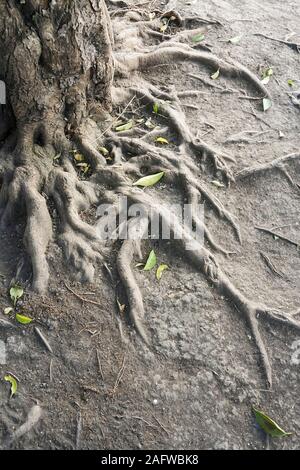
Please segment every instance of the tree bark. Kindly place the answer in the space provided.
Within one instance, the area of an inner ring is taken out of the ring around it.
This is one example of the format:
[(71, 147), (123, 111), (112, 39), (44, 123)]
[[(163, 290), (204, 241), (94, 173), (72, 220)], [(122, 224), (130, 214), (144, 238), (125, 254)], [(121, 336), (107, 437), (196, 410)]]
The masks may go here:
[(4, 114), (6, 125), (2, 122), (2, 140), (15, 122), (20, 160), (29, 152), (35, 140), (45, 145), (50, 144), (59, 147), (65, 142), (65, 138), (76, 134), (90, 110), (95, 104), (105, 110), (109, 109), (111, 105), (110, 91), (113, 78), (112, 39), (109, 17), (104, 0), (2, 0), (0, 4), (0, 77), (6, 83), (9, 105)]
[[(0, 119), (0, 228), (5, 229), (21, 215), (26, 221), (24, 244), (33, 271), (33, 289), (43, 293), (47, 287), (49, 276), (48, 264), (46, 258), (47, 248), (53, 232), (51, 216), (47, 203), (48, 199), (55, 199), (61, 222), (61, 232), (64, 236), (64, 251), (77, 269), (82, 271), (84, 280), (91, 280), (93, 273), (90, 243), (95, 242), (96, 237), (92, 230), (81, 221), (79, 213), (95, 202), (95, 190), (77, 179), (71, 156), (71, 149), (84, 147), (85, 155), (93, 167), (105, 162), (104, 158), (89, 142), (90, 113), (103, 119), (111, 107), (111, 90), (114, 69), (112, 49), (113, 39), (109, 15), (104, 0), (0, 0), (0, 79), (6, 83), (7, 105), (1, 106)], [(60, 167), (55, 165), (55, 156), (60, 156)], [(92, 256), (99, 256), (96, 247)]]

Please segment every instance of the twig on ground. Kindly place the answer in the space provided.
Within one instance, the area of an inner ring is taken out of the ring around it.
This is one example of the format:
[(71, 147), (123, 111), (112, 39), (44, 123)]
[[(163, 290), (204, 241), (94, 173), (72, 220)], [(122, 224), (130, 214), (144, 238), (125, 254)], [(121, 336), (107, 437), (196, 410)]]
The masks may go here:
[(272, 41), (287, 45), (297, 52), (300, 53), (300, 44), (276, 38), (266, 35), (262, 33), (254, 33), (254, 36), (259, 36)]
[(64, 284), (67, 289), (76, 297), (83, 302), (88, 303), (102, 307), (102, 305), (98, 302), (88, 299), (85, 298), (76, 293), (76, 292), (67, 285), (65, 281), (64, 280)]
[(134, 96), (133, 96), (124, 108), (122, 112), (113, 120), (112, 121), (108, 127), (102, 132), (96, 140), (92, 142), (92, 144), (96, 144), (107, 132), (111, 130), (114, 125), (117, 125), (118, 121), (122, 118), (131, 104), (132, 104), (136, 97)]
[(298, 248), (300, 244), (282, 235), (277, 232), (274, 232), (273, 230), (266, 228), (255, 226), (255, 229), (262, 231), (280, 239), (289, 243)]
[(34, 327), (34, 330), (37, 334), (45, 346), (48, 351), (53, 354), (53, 350), (48, 341), (44, 335), (40, 330), (38, 327)]
[(112, 391), (112, 395), (114, 396), (121, 381), (125, 371), (126, 353), (125, 351), (125, 353), (122, 362), (122, 364), (117, 376), (115, 384)]
[(49, 369), (49, 374), (50, 384), (53, 380), (53, 359), (50, 360)]
[(239, 93), (240, 91), (235, 89), (227, 88), (221, 87), (223, 86), (218, 85), (212, 81), (193, 73), (188, 73), (187, 76), (196, 79), (200, 81), (204, 84), (213, 88), (220, 91), (222, 93)]
[(260, 252), (260, 254), (263, 260), (268, 267), (271, 271), (272, 273), (281, 278), (284, 279), (284, 275), (278, 271), (276, 267), (269, 257), (264, 253), (262, 252)]
[(96, 349), (96, 353), (98, 366), (101, 377), (104, 383), (105, 379), (104, 381), (104, 376), (101, 362), (100, 353), (98, 349)]
[(273, 127), (266, 121), (255, 113), (253, 109), (252, 113), (251, 111), (245, 111), (245, 113), (249, 114), (256, 118), (256, 119), (264, 124), (269, 128), (273, 130)]
[(145, 419), (141, 417), (137, 416), (124, 416), (125, 418), (129, 418), (138, 420), (144, 422), (146, 425), (155, 429), (157, 429), (157, 426), (152, 424)]
[(2, 318), (0, 318), (0, 325), (1, 327), (12, 328), (16, 328), (16, 325), (13, 324), (7, 320)]
[(77, 421), (76, 438), (75, 449), (78, 450), (80, 445), (81, 434), (82, 428), (82, 416), (80, 411), (78, 412)]
[(170, 435), (169, 431), (165, 428), (161, 422), (157, 419), (155, 415), (152, 415), (154, 419), (165, 433), (169, 436)]

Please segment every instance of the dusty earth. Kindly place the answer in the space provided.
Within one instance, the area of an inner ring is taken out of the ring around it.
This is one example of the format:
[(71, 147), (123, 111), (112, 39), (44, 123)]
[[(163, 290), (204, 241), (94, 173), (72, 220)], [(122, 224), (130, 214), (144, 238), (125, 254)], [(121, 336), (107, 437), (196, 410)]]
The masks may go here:
[[(126, 300), (118, 282), (114, 258), (109, 262), (113, 278), (100, 266), (93, 285), (81, 285), (73, 281), (59, 249), (53, 241), (48, 256), (51, 268), (51, 281), (48, 295), (43, 298), (34, 296), (27, 285), (17, 311), (35, 319), (31, 326), (18, 325), (10, 314), (14, 328), (0, 327), (0, 448), (6, 447), (6, 438), (25, 421), (30, 408), (38, 401), (43, 411), (42, 418), (33, 429), (10, 445), (17, 449), (249, 449), (262, 449), (268, 446), (264, 435), (257, 427), (251, 409), (253, 405), (261, 408), (294, 435), (288, 438), (271, 440), (268, 445), (274, 449), (299, 449), (300, 423), (300, 366), (292, 362), (293, 342), (299, 338), (294, 332), (281, 326), (264, 323), (262, 331), (273, 366), (273, 389), (267, 390), (259, 356), (247, 326), (233, 305), (219, 295), (195, 269), (190, 267), (169, 242), (159, 243), (154, 241), (143, 244), (145, 259), (152, 246), (160, 261), (171, 266), (158, 283), (153, 272), (135, 271), (145, 299), (147, 328), (152, 344), (150, 350), (141, 342), (126, 321), (126, 310), (120, 323), (117, 315), (116, 292), (123, 304)], [(241, 99), (242, 93), (224, 93), (186, 75), (193, 72), (210, 81), (210, 71), (188, 63), (157, 67), (147, 73), (154, 83), (174, 85), (181, 90), (195, 88), (204, 92), (196, 99), (187, 99), (186, 104), (197, 105), (198, 109), (186, 107), (190, 126), (210, 144), (224, 149), (237, 158), (236, 171), (258, 162), (262, 163), (299, 150), (299, 110), (288, 96), (299, 80), (299, 54), (286, 45), (255, 35), (259, 33), (283, 39), (293, 31), (292, 40), (300, 42), (300, 3), (292, 0), (226, 0), (194, 1), (149, 2), (143, 7), (149, 13), (157, 7), (219, 20), (221, 25), (212, 24), (205, 29), (205, 42), (217, 56), (235, 58), (259, 75), (270, 66), (275, 71), (268, 85), (273, 98), (273, 107), (264, 114), (261, 100)], [(218, 255), (219, 262), (229, 276), (248, 297), (288, 311), (300, 307), (299, 288), (300, 259), (297, 247), (257, 230), (255, 226), (273, 228), (290, 239), (300, 242), (299, 228), (300, 194), (280, 173), (275, 171), (222, 188), (211, 188), (240, 222), (244, 243), (238, 245), (230, 228), (222, 224), (206, 206), (206, 217), (216, 238), (235, 253), (228, 258)], [(21, 220), (13, 232), (1, 234), (0, 267), (1, 319), (6, 318), (2, 310), (10, 305), (8, 289), (16, 265), (22, 254), (23, 225)], [(9, 384), (2, 379), (9, 372), (19, 379), (18, 392), (12, 399), (9, 395)], [(153, 190), (166, 200), (177, 200), (171, 189), (162, 184)], [(227, 81), (220, 77), (216, 85), (242, 90), (247, 85), (238, 81)], [(53, 348), (52, 355), (37, 336), (34, 326), (39, 327)], [(263, 260), (262, 251), (284, 276), (276, 276)], [(289, 165), (290, 174), (299, 183), (299, 163)], [(66, 288), (65, 282), (76, 293), (98, 304), (83, 302)], [(231, 44), (228, 39), (242, 35), (238, 44)], [(260, 133), (238, 135), (244, 131), (255, 131)], [(288, 84), (288, 80), (295, 80), (292, 90)]]

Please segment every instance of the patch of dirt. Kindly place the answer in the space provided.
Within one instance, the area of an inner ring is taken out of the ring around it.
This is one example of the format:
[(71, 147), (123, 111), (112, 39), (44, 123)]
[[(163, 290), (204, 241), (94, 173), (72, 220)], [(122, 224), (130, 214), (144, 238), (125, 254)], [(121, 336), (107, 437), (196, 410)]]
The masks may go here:
[[(267, 390), (260, 358), (249, 329), (235, 308), (214, 289), (197, 270), (191, 267), (169, 242), (144, 243), (143, 252), (145, 257), (153, 247), (159, 260), (170, 265), (159, 283), (152, 272), (135, 271), (144, 296), (146, 315), (145, 324), (151, 338), (151, 348), (146, 347), (127, 323), (125, 310), (121, 324), (118, 320), (116, 300), (118, 281), (114, 257), (110, 266), (113, 279), (101, 267), (92, 285), (81, 285), (70, 280), (70, 274), (56, 245), (51, 244), (48, 255), (51, 271), (49, 294), (41, 299), (26, 290), (18, 311), (35, 319), (34, 323), (25, 327), (12, 322), (16, 328), (0, 326), (0, 348), (5, 349), (0, 366), (0, 448), (7, 436), (24, 422), (31, 407), (38, 401), (43, 411), (42, 418), (34, 428), (12, 444), (15, 449), (70, 449), (77, 448), (88, 449), (259, 449), (266, 447), (265, 437), (256, 425), (251, 410), (252, 405), (260, 407), (294, 435), (286, 439), (273, 441), (269, 445), (276, 449), (295, 449), (299, 447), (300, 420), (299, 383), (300, 365), (292, 364), (293, 342), (300, 338), (288, 328), (265, 322), (261, 328), (273, 368), (273, 389)], [(188, 2), (170, 1), (167, 9), (219, 20), (222, 24), (205, 26), (205, 42), (216, 55), (236, 59), (258, 75), (270, 67), (275, 71), (268, 85), (274, 106), (263, 114), (261, 100), (241, 99), (242, 93), (224, 93), (186, 75), (192, 72), (210, 81), (210, 73), (202, 67), (185, 62), (179, 65), (160, 67), (147, 71), (148, 78), (157, 85), (174, 84), (179, 90), (196, 89), (204, 92), (196, 98), (186, 98), (185, 103), (199, 108), (186, 107), (189, 125), (208, 143), (235, 156), (237, 160), (235, 171), (299, 151), (299, 109), (290, 101), (288, 80), (299, 80), (299, 54), (286, 45), (255, 35), (263, 31), (266, 35), (283, 39), (292, 32), (296, 33), (291, 40), (300, 42), (299, 23), (300, 7), (297, 1), (265, 0), (231, 1), (213, 0)], [(211, 189), (240, 223), (243, 243), (238, 245), (228, 226), (206, 207), (206, 218), (216, 239), (236, 254), (226, 257), (216, 255), (225, 272), (247, 297), (287, 311), (299, 308), (300, 253), (295, 246), (257, 230), (256, 226), (268, 227), (293, 240), (299, 241), (300, 194), (280, 172), (270, 171), (262, 175), (233, 183), (229, 188), (218, 188), (212, 185)], [(2, 249), (0, 255), (1, 310), (10, 305), (7, 292), (13, 270), (21, 255), (21, 227), (14, 232), (1, 234)], [(18, 394), (10, 400), (8, 384), (2, 379), (9, 372), (19, 378)], [(239, 80), (225, 80), (221, 75), (214, 85), (242, 90), (246, 85)], [(165, 200), (174, 201), (177, 195), (162, 185), (156, 192)], [(52, 355), (34, 331), (36, 325), (41, 330), (54, 350)], [(290, 174), (299, 183), (299, 161), (288, 165)], [(279, 277), (268, 267), (261, 253), (265, 254), (283, 275)], [(254, 131), (258, 134), (238, 136), (241, 141), (230, 143), (231, 137), (246, 131)], [(78, 294), (98, 304), (83, 302), (66, 288), (66, 284)], [(238, 44), (230, 44), (227, 39), (242, 35)], [(81, 421), (81, 432), (77, 439), (78, 421)], [(164, 10), (167, 2), (155, 2)]]

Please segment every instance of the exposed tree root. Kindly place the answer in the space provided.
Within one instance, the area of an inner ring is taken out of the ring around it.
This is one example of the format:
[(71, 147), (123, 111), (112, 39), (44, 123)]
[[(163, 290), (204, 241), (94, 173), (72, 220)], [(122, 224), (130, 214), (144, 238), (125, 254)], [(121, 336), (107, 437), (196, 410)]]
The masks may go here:
[[(251, 301), (235, 287), (221, 269), (215, 257), (201, 244), (195, 241), (192, 235), (186, 231), (180, 224), (180, 222), (173, 219), (170, 228), (176, 240), (176, 233), (180, 239), (176, 241), (189, 259), (205, 276), (227, 299), (233, 303), (245, 319), (249, 326), (253, 335), (254, 340), (260, 353), (266, 377), (269, 387), (272, 387), (272, 368), (265, 345), (259, 330), (259, 320), (260, 316), (264, 317), (269, 320), (276, 323), (281, 323), (294, 329), (300, 332), (300, 322), (294, 319), (294, 316), (299, 314), (300, 310), (290, 314), (286, 314)], [(155, 203), (154, 199), (139, 191), (135, 191), (125, 188), (120, 190), (133, 202), (148, 206), (160, 216), (166, 224), (170, 224), (170, 213), (159, 203)], [(136, 307), (139, 303), (140, 297), (140, 291), (136, 289), (134, 281), (132, 281), (134, 288), (131, 285), (130, 294), (131, 304)], [(143, 307), (138, 313), (135, 309), (135, 316), (138, 317), (143, 313)], [(193, 250), (186, 248), (193, 242)]]
[(248, 168), (242, 170), (235, 175), (236, 180), (252, 177), (259, 175), (271, 170), (277, 170), (281, 172), (286, 178), (292, 186), (299, 190), (300, 190), (299, 183), (295, 183), (286, 168), (286, 163), (293, 161), (299, 161), (300, 157), (300, 153), (295, 153), (287, 155), (278, 158), (268, 163), (261, 164)]
[[(271, 364), (259, 329), (260, 317), (287, 325), (299, 331), (300, 324), (293, 316), (267, 308), (251, 301), (239, 291), (221, 269), (213, 251), (228, 257), (231, 253), (215, 240), (205, 221), (200, 219), (197, 212), (199, 202), (207, 202), (220, 219), (225, 220), (233, 230), (238, 240), (241, 241), (240, 229), (234, 217), (208, 187), (207, 176), (213, 174), (223, 179), (228, 183), (272, 169), (278, 169), (296, 186), (283, 164), (299, 158), (299, 154), (289, 155), (270, 163), (243, 170), (235, 176), (230, 165), (235, 162), (234, 157), (211, 147), (193, 134), (186, 120), (181, 99), (199, 93), (195, 90), (178, 92), (174, 89), (161, 89), (141, 79), (139, 72), (157, 65), (188, 61), (201, 65), (230, 78), (242, 79), (264, 97), (270, 97), (269, 93), (260, 80), (247, 68), (233, 61), (226, 61), (206, 52), (199, 52), (183, 42), (193, 31), (177, 32), (174, 37), (156, 36), (164, 42), (147, 48), (140, 42), (131, 51), (115, 53), (116, 74), (120, 80), (120, 88), (114, 90), (115, 105), (123, 106), (127, 103), (117, 120), (126, 116), (136, 101), (145, 110), (158, 104), (160, 118), (164, 119), (164, 127), (149, 132), (136, 126), (123, 132), (114, 131), (116, 120), (109, 117), (112, 75), (98, 62), (101, 78), (108, 76), (104, 87), (97, 87), (93, 81), (93, 93), (102, 99), (102, 106), (88, 95), (86, 78), (93, 70), (88, 68), (74, 86), (70, 86), (68, 75), (65, 84), (67, 91), (65, 99), (66, 116), (61, 113), (57, 119), (55, 110), (61, 110), (60, 91), (55, 89), (59, 97), (55, 102), (51, 114), (44, 113), (26, 124), (24, 116), (19, 117), (18, 131), (6, 139), (1, 150), (1, 167), (0, 218), (1, 226), (5, 228), (16, 220), (20, 211), (25, 209), (26, 221), (24, 244), (32, 264), (33, 288), (44, 293), (50, 276), (46, 257), (48, 244), (53, 234), (52, 220), (47, 202), (53, 204), (60, 220), (56, 233), (67, 260), (79, 280), (92, 281), (97, 263), (110, 253), (109, 246), (100, 238), (96, 229), (81, 215), (95, 205), (110, 203), (118, 212), (118, 199), (120, 195), (126, 196), (131, 204), (139, 203), (149, 208), (168, 226), (176, 244), (185, 251), (187, 257), (224, 296), (235, 305), (250, 327), (263, 364), (268, 384), (272, 384)], [(193, 224), (202, 230), (208, 247), (195, 240), (193, 230), (188, 231), (159, 200), (132, 186), (132, 181), (143, 175), (164, 171), (164, 183), (179, 189), (183, 197), (190, 205)], [(127, 224), (131, 235), (123, 243), (117, 258), (118, 272), (127, 294), (132, 323), (142, 339), (149, 343), (143, 323), (144, 311), (142, 294), (135, 279), (131, 265), (135, 257), (141, 257), (141, 238), (136, 240), (132, 235), (135, 231), (137, 222), (131, 219)], [(30, 66), (24, 73), (28, 87), (34, 79), (39, 91), (36, 100), (43, 102), (44, 96), (50, 96), (41, 76), (33, 77)], [(138, 39), (149, 36), (149, 22), (142, 21), (139, 12), (133, 12)], [(170, 130), (176, 134), (176, 141), (168, 148), (162, 148), (155, 144), (156, 137)], [(79, 151), (90, 170), (83, 181), (80, 176), (71, 151)], [(110, 49), (111, 27), (104, 28), (106, 9), (100, 25), (95, 17), (95, 28), (103, 27), (103, 43)], [(179, 26), (187, 26), (190, 22), (174, 12), (167, 12), (174, 16)], [(41, 52), (38, 46), (29, 59), (37, 66)], [(30, 50), (30, 40), (39, 45), (39, 40), (30, 29), (26, 51)], [(126, 8), (126, 2), (115, 0), (110, 3), (121, 8)], [(109, 216), (103, 216), (102, 220), (109, 226)], [(24, 55), (24, 46), (22, 42), (19, 53)], [(149, 220), (145, 220), (144, 231), (148, 229)], [(56, 57), (49, 58), (49, 68)], [(95, 2), (90, 2), (93, 13)], [(194, 249), (186, 249), (191, 243)], [(6, 127), (1, 135), (8, 133)], [(46, 34), (43, 27), (40, 34)], [(23, 17), (19, 15), (20, 25)], [(90, 49), (95, 50), (97, 43)]]
[(148, 343), (148, 339), (142, 321), (144, 317), (144, 308), (142, 295), (134, 276), (131, 266), (133, 258), (137, 251), (136, 242), (130, 239), (124, 241), (119, 253), (117, 261), (117, 265), (120, 278), (126, 291), (130, 309), (129, 312), (130, 318), (137, 332), (146, 343)]

